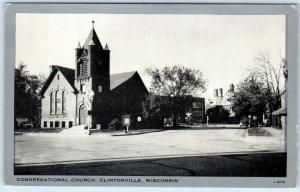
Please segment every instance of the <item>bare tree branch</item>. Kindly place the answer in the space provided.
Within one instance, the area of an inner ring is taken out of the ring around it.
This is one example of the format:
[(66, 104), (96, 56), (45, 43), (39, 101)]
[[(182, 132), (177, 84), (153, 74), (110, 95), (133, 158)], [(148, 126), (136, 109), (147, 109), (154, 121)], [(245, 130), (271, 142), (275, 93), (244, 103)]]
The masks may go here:
[(254, 62), (255, 66), (251, 69), (251, 72), (261, 78), (265, 83), (267, 88), (271, 93), (271, 94), (275, 101), (275, 105), (279, 105), (280, 103), (280, 82), (282, 75), (282, 71), (283, 67), (281, 62), (278, 68), (277, 66), (277, 69), (271, 61), (269, 54), (266, 52), (260, 52), (258, 56), (254, 58)]

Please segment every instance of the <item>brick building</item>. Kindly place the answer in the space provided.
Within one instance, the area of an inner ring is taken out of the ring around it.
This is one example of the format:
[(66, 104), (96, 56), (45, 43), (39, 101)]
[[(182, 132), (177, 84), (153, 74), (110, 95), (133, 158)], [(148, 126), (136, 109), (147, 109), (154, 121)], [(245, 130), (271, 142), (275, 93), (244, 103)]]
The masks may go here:
[(40, 94), (42, 98), (41, 121), (41, 127), (46, 128), (71, 127), (75, 125), (84, 125), (88, 124), (88, 115), (91, 115), (91, 123), (94, 128), (98, 124), (105, 128), (111, 120), (125, 114), (129, 114), (133, 117), (141, 115), (142, 111), (142, 102), (149, 93), (137, 71), (115, 74), (110, 74), (110, 51), (107, 45), (103, 48), (99, 39), (93, 26), (91, 31), (83, 46), (79, 44), (75, 51), (75, 70), (56, 65), (52, 66), (50, 74), (41, 90)]

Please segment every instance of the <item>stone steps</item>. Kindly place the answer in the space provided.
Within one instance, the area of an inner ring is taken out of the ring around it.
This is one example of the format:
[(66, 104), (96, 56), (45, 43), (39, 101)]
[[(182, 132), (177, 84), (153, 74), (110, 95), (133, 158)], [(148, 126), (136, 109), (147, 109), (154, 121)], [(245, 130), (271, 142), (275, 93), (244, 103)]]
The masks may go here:
[(70, 128), (67, 128), (60, 132), (59, 134), (62, 136), (71, 136), (69, 137), (77, 136), (88, 135), (88, 129), (84, 129), (84, 127), (87, 125), (80, 125), (78, 126), (74, 126)]

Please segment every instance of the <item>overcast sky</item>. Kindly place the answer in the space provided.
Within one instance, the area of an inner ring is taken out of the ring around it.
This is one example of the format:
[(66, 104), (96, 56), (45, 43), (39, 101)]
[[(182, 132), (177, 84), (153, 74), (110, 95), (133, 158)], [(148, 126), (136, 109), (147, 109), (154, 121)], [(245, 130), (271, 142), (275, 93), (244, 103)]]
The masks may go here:
[(34, 74), (42, 73), (48, 75), (50, 65), (59, 65), (75, 69), (75, 49), (79, 42), (83, 44), (91, 29), (92, 25), (91, 21), (95, 19), (95, 29), (103, 46), (107, 43), (111, 51), (111, 73), (131, 71), (137, 70), (148, 88), (151, 80), (145, 74), (145, 68), (169, 66), (179, 64), (201, 70), (209, 82), (207, 92), (203, 95), (207, 98), (212, 97), (214, 88), (222, 88), (226, 91), (230, 83), (236, 84), (249, 73), (248, 69), (253, 65), (253, 58), (263, 51), (268, 52), (274, 64), (279, 65), (280, 58), (285, 57), (285, 16), (281, 15), (262, 16), (214, 15), (147, 15), (141, 14), (137, 15), (109, 14), (17, 14), (16, 21), (16, 64), (23, 62), (28, 65), (28, 70)]

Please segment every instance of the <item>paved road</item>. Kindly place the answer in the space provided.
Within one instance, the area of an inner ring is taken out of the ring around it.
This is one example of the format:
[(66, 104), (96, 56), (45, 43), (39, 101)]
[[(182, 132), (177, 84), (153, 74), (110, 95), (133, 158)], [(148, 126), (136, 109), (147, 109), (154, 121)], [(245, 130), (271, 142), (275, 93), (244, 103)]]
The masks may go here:
[[(68, 134), (58, 133), (39, 133), (19, 135), (15, 135), (15, 163), (20, 165), (33, 164), (43, 164), (71, 161), (83, 161), (87, 160), (98, 161), (106, 160), (111, 161), (115, 159), (128, 159), (149, 157), (176, 156), (195, 156), (211, 154), (218, 154), (242, 152), (249, 153), (260, 151), (265, 151), (280, 152), (285, 151), (283, 139), (281, 130), (270, 128), (265, 129), (270, 133), (266, 136), (247, 136), (244, 129), (209, 129), (204, 130), (200, 129), (193, 129), (171, 130), (140, 135), (120, 136), (114, 136), (110, 133), (102, 133), (90, 135), (76, 135), (68, 132)], [(72, 129), (68, 130), (72, 132)]]
[(177, 158), (154, 159), (148, 160), (119, 161), (109, 162), (70, 163), (66, 164), (35, 166), (15, 167), (15, 174), (20, 175), (98, 175), (121, 176), (254, 176), (258, 177), (281, 176), (281, 177), (286, 175), (286, 153), (256, 153), (254, 154), (224, 155), (208, 156), (181, 157)]

